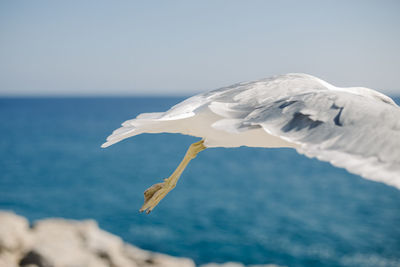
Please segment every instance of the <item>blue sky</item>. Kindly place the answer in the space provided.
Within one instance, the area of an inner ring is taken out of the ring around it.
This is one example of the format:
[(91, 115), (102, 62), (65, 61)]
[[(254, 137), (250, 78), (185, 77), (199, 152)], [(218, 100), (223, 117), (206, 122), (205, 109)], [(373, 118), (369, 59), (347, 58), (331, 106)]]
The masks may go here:
[(400, 1), (327, 1), (157, 1), (10, 1), (0, 1), (0, 95), (188, 95), (241, 81), (252, 80), (290, 72), (302, 72), (315, 75), (337, 86), (365, 86), (390, 94), (400, 94)]

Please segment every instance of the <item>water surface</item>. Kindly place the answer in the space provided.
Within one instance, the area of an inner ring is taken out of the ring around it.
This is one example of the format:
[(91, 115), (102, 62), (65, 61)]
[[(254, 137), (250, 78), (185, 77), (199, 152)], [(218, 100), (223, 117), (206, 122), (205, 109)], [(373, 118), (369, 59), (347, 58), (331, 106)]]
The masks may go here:
[(92, 218), (98, 221), (101, 227), (120, 236), (125, 240), (146, 249), (192, 258), (198, 263), (236, 261), (251, 264), (273, 263), (292, 266), (400, 266), (400, 191), (392, 187), (366, 180), (325, 163), (299, 155), (292, 149), (237, 148), (233, 149), (218, 148), (205, 150), (189, 165), (178, 185), (149, 216), (137, 213), (143, 201), (143, 190), (169, 176), (183, 156), (188, 146), (197, 139), (189, 136), (166, 134), (137, 136), (106, 149), (99, 148), (106, 136), (123, 121), (143, 112), (163, 111), (183, 98), (61, 98), (11, 99), (0, 99), (0, 209), (10, 209), (33, 220), (50, 217), (62, 217), (74, 219)]

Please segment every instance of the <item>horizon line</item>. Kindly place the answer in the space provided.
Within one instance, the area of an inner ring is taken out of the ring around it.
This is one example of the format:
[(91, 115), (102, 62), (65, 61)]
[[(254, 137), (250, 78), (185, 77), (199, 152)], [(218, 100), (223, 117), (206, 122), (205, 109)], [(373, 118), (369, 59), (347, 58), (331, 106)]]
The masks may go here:
[(177, 93), (163, 94), (151, 94), (153, 93), (145, 94), (139, 94), (141, 93), (133, 94), (0, 94), (0, 98), (57, 98), (161, 98), (169, 98), (190, 97), (199, 94), (200, 92), (195, 93), (191, 94), (181, 94)]

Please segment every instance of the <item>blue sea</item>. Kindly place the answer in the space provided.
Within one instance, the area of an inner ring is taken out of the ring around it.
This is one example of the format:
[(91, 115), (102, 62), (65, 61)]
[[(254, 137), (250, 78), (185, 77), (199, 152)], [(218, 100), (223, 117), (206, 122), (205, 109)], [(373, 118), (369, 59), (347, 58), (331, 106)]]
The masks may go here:
[(232, 261), (248, 264), (264, 264), (271, 263), (289, 266), (400, 266), (400, 191), (387, 185), (366, 180), (323, 162), (300, 155), (291, 149), (236, 148), (232, 149), (214, 148), (203, 151), (190, 164), (177, 185), (150, 215), (138, 213), (143, 201), (143, 190), (170, 175), (182, 158), (188, 146), (199, 139), (189, 136), (166, 134), (146, 134), (131, 138), (106, 149), (100, 148), (106, 137), (124, 121), (144, 112), (164, 111), (184, 98), (1, 98), (0, 103), (0, 209), (10, 210), (34, 220), (50, 217), (62, 217), (72, 219), (96, 219), (101, 227), (142, 248), (178, 256), (193, 258), (197, 264)]

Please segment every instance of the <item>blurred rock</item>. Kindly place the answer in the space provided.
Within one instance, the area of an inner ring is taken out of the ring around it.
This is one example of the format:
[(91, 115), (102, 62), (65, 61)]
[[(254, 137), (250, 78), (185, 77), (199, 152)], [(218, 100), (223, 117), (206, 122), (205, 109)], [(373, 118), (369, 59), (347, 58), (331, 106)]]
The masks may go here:
[(51, 267), (52, 265), (41, 255), (34, 251), (30, 251), (19, 261), (19, 265), (25, 267), (31, 267), (35, 266), (46, 267)]
[(128, 244), (124, 246), (124, 250), (127, 256), (141, 267), (152, 267), (150, 266), (159, 267), (195, 267), (193, 260), (186, 258), (173, 257), (168, 255), (143, 250), (134, 246)]
[[(11, 212), (0, 211), (0, 267), (118, 267), (195, 267), (194, 261), (188, 258), (181, 258), (153, 252), (147, 251), (123, 242), (119, 237), (100, 229), (95, 221), (91, 220), (79, 221), (60, 219), (48, 219), (37, 221), (30, 229), (28, 220)], [(211, 263), (200, 267), (245, 267), (242, 263), (232, 263), (219, 264)], [(275, 265), (257, 265), (257, 267), (271, 267)]]
[(31, 249), (38, 255), (39, 255), (49, 263), (49, 266), (66, 267), (72, 266), (81, 267), (103, 267), (110, 266), (108, 258), (101, 255), (94, 251), (86, 245), (86, 240), (85, 235), (82, 230), (84, 228), (97, 228), (97, 225), (91, 221), (85, 221), (81, 222), (69, 220), (57, 219), (46, 219), (36, 223), (32, 229), (34, 243)]
[(18, 262), (20, 255), (16, 254), (18, 253), (13, 253), (6, 251), (0, 250), (0, 267), (15, 267), (19, 266), (18, 263)]
[(21, 251), (30, 244), (31, 240), (29, 229), (29, 224), (28, 220), (23, 217), (17, 215), (13, 213), (4, 211), (0, 211), (0, 251), (6, 251), (10, 252)]

